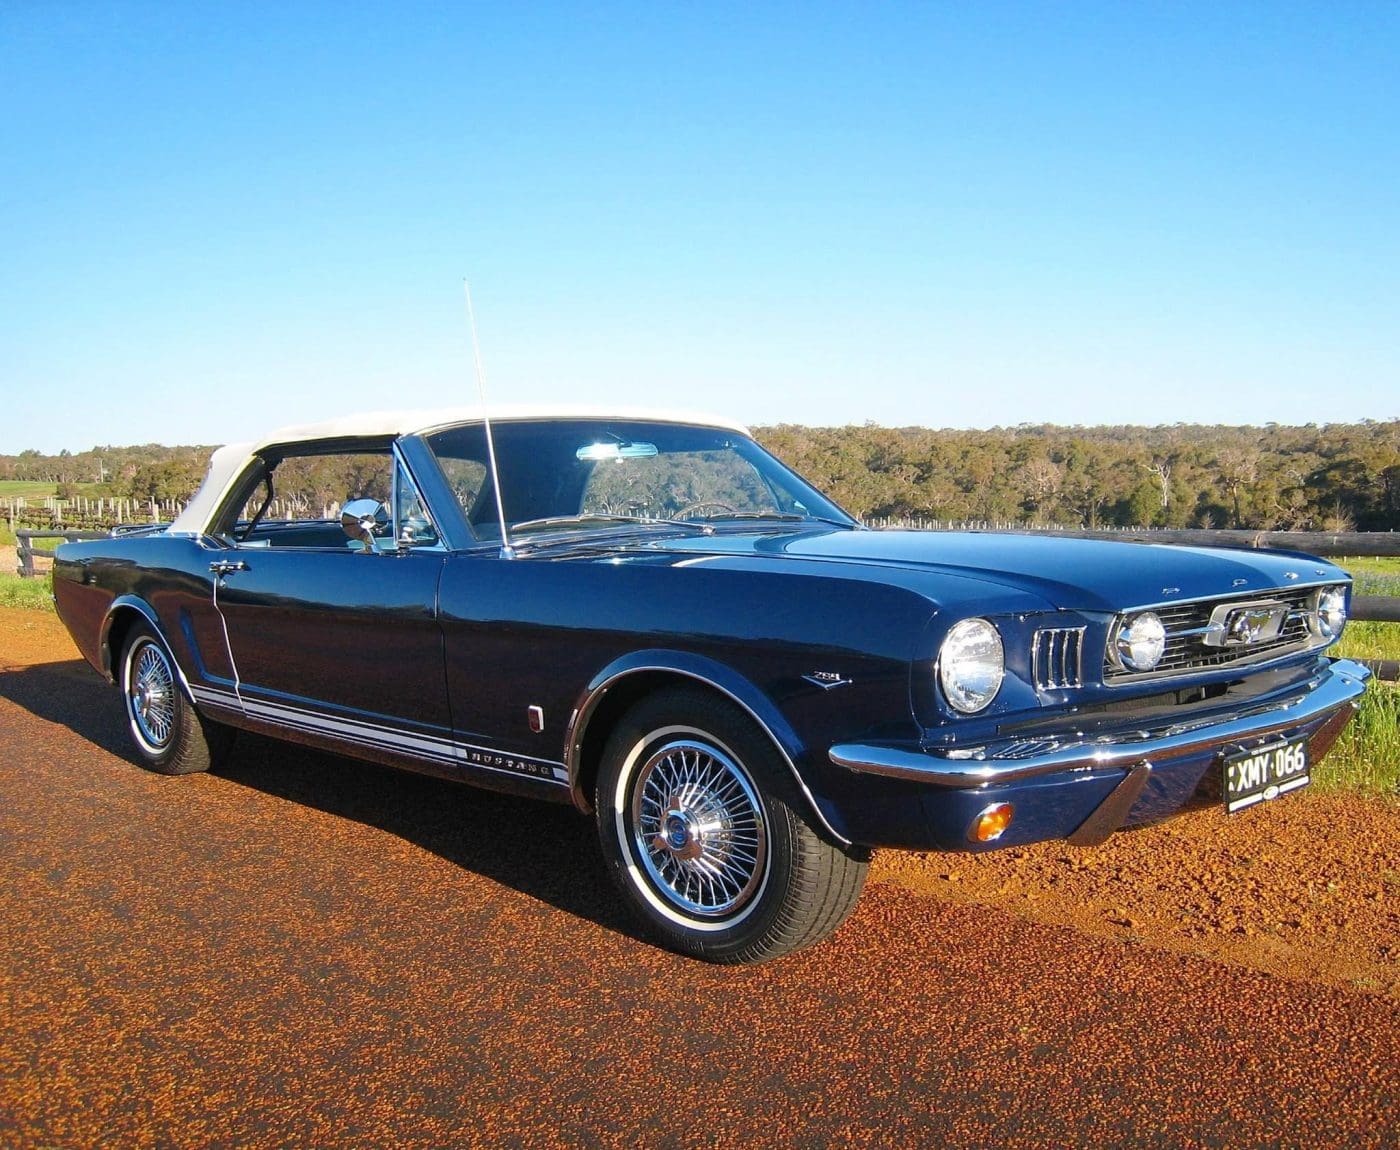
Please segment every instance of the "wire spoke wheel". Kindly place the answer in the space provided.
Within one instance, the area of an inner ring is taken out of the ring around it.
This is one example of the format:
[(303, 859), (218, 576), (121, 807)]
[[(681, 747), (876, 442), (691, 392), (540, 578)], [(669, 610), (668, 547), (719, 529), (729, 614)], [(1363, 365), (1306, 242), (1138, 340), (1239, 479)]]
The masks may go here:
[(636, 855), (660, 893), (687, 914), (720, 919), (740, 911), (760, 887), (766, 871), (768, 840), (761, 805), (751, 780), (739, 765), (717, 748), (692, 739), (666, 741), (649, 756), (635, 775), (630, 806), (630, 829)]
[(173, 655), (152, 627), (143, 622), (132, 626), (122, 650), (119, 680), (131, 739), (145, 766), (164, 774), (177, 775), (209, 770), (215, 754), (222, 754), (231, 743), (232, 735), (227, 727), (202, 719), (186, 696)]
[(128, 672), (127, 695), (128, 710), (137, 736), (154, 752), (160, 752), (170, 744), (175, 732), (177, 688), (171, 666), (163, 650), (154, 642), (144, 641), (133, 651)]
[(820, 836), (791, 802), (800, 795), (781, 749), (752, 715), (713, 692), (676, 685), (646, 695), (619, 718), (603, 749), (595, 786), (598, 832), (609, 872), (629, 910), (655, 939), (679, 953), (719, 963), (749, 963), (770, 960), (819, 941), (835, 930), (856, 903), (869, 859), (859, 848), (847, 852)]

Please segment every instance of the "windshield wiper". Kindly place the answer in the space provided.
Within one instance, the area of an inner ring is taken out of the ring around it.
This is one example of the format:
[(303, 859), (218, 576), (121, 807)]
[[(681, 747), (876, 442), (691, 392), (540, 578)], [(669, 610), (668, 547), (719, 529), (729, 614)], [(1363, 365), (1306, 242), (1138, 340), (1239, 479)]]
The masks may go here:
[(846, 528), (854, 527), (852, 523), (815, 515), (772, 511), (768, 512), (754, 511), (732, 511), (715, 513), (697, 518), (706, 522), (733, 520), (761, 520), (783, 522), (803, 522), (818, 523)]
[(683, 528), (704, 534), (712, 533), (713, 527), (697, 521), (626, 515), (590, 513), (586, 514), (544, 517), (512, 524), (510, 528), (513, 533), (523, 531), (561, 527), (580, 527), (592, 524), (641, 525), (661, 525)]

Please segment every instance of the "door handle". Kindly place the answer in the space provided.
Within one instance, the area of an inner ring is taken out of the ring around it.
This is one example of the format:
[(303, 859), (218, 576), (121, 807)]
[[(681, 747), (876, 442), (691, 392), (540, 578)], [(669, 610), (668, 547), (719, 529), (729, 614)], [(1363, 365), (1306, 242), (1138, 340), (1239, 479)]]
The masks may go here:
[(248, 564), (242, 560), (216, 560), (210, 564), (209, 570), (220, 578), (237, 572), (249, 570)]

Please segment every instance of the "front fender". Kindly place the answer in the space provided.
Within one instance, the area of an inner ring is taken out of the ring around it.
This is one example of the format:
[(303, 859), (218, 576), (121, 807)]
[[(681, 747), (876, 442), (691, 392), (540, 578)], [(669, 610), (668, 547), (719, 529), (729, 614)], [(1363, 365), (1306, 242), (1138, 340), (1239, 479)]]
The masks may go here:
[(722, 694), (744, 710), (772, 742), (814, 819), (833, 839), (845, 846), (851, 842), (832, 825), (795, 764), (808, 750), (784, 715), (758, 687), (731, 667), (703, 655), (670, 649), (653, 649), (630, 652), (612, 661), (593, 676), (574, 706), (566, 733), (565, 758), (574, 803), (585, 811), (590, 809), (586, 754), (591, 724), (605, 711), (604, 704), (617, 690), (634, 683), (642, 676), (694, 681)]

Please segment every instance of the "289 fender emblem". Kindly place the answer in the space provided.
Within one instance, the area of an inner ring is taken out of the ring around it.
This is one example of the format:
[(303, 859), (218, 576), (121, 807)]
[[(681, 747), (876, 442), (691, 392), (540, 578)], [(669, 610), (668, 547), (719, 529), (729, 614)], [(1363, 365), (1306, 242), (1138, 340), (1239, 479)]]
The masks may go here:
[(851, 684), (852, 680), (843, 676), (839, 672), (825, 671), (815, 671), (802, 676), (803, 679), (825, 690), (829, 690), (834, 688)]

